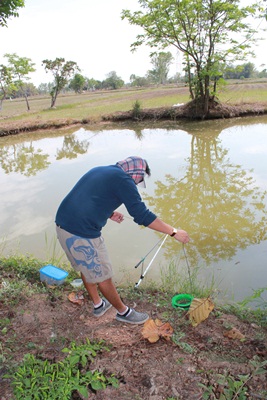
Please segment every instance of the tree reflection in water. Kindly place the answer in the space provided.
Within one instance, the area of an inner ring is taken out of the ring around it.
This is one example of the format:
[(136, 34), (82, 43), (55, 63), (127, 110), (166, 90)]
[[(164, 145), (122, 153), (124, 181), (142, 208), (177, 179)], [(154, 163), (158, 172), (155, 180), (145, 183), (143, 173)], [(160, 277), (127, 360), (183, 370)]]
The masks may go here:
[[(166, 175), (166, 183), (157, 180), (154, 196), (144, 196), (144, 198), (162, 219), (170, 221), (176, 226), (187, 230), (192, 240), (187, 247), (187, 255), (192, 266), (198, 265), (200, 259), (204, 260), (205, 264), (208, 265), (221, 259), (231, 259), (236, 253), (238, 249), (244, 249), (249, 246), (267, 239), (266, 227), (267, 215), (266, 201), (267, 192), (260, 190), (252, 176), (252, 170), (248, 171), (244, 170), (241, 165), (232, 164), (227, 155), (229, 151), (223, 148), (219, 139), (201, 134), (201, 136), (193, 135), (191, 142), (191, 154), (187, 160), (187, 167), (176, 176)], [(174, 258), (177, 248), (173, 241), (167, 241), (165, 251), (168, 259)]]

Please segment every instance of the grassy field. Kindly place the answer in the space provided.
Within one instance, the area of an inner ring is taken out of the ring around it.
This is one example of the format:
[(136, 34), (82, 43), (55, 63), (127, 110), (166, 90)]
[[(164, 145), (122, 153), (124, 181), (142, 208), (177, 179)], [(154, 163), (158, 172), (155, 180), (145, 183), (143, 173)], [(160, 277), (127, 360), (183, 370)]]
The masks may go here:
[[(87, 92), (80, 94), (69, 93), (67, 94), (60, 94), (57, 99), (56, 108), (50, 109), (50, 96), (37, 96), (29, 98), (30, 108), (29, 112), (26, 111), (26, 103), (24, 99), (4, 100), (3, 109), (0, 113), (0, 128), (12, 124), (20, 124), (51, 122), (61, 120), (77, 120), (81, 121), (85, 119), (95, 122), (99, 121), (103, 115), (111, 114), (120, 111), (127, 111), (132, 109), (134, 103), (138, 100), (143, 108), (169, 107), (179, 103), (185, 103), (190, 100), (187, 86), (161, 86), (152, 88), (134, 89), (130, 88), (125, 90)], [(234, 105), (261, 103), (267, 104), (267, 80), (262, 80), (258, 81), (243, 81), (229, 82), (226, 86), (222, 88), (219, 94), (219, 98), (221, 102)]]

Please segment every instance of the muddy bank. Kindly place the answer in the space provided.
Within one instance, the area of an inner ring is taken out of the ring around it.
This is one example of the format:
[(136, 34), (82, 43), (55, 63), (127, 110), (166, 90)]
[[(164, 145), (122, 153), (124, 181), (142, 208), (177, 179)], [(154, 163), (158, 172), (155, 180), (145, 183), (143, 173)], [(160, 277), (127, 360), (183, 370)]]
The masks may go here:
[(22, 123), (18, 121), (13, 123), (9, 123), (5, 125), (0, 127), (0, 137), (19, 134), (20, 133), (31, 132), (40, 130), (59, 129), (72, 126), (86, 124), (90, 122), (88, 121), (84, 122), (79, 120), (69, 119), (65, 120), (61, 120), (44, 122), (37, 123), (36, 121), (32, 122), (32, 121), (26, 123)]
[[(167, 107), (140, 110), (137, 114), (132, 111), (120, 112), (102, 117), (103, 120), (116, 122), (130, 120), (136, 120), (140, 121), (147, 120), (178, 120), (182, 119), (193, 120), (202, 120), (203, 118), (197, 113), (192, 103), (188, 103), (177, 107)], [(258, 103), (237, 105), (229, 105), (217, 103), (209, 110), (208, 114), (205, 118), (206, 120), (219, 119), (224, 119), (249, 116), (257, 116), (267, 114), (267, 104)]]
[[(25, 132), (31, 132), (39, 130), (63, 129), (63, 128), (82, 125), (93, 126), (97, 125), (99, 126), (114, 122), (118, 123), (128, 121), (157, 121), (168, 120), (172, 121), (185, 120), (201, 120), (202, 118), (196, 115), (191, 103), (187, 103), (176, 107), (164, 107), (149, 109), (142, 109), (137, 112), (131, 110), (123, 112), (118, 112), (107, 115), (103, 115), (99, 120), (87, 118), (81, 120), (68, 118), (55, 121), (40, 122), (32, 121), (26, 122), (28, 123), (18, 121), (4, 124), (0, 127), (0, 137), (11, 135), (14, 135)], [(216, 103), (209, 111), (208, 115), (204, 118), (207, 120), (218, 119), (225, 119), (250, 116), (257, 116), (267, 114), (267, 103), (250, 103), (238, 105), (231, 105)]]

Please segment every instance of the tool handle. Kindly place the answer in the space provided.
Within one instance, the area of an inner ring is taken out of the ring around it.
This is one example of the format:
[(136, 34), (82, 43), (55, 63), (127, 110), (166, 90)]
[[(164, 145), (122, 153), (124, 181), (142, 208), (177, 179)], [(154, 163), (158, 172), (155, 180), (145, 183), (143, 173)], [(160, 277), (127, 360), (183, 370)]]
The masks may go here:
[(140, 264), (144, 261), (144, 258), (142, 259), (136, 264), (134, 268), (138, 268)]

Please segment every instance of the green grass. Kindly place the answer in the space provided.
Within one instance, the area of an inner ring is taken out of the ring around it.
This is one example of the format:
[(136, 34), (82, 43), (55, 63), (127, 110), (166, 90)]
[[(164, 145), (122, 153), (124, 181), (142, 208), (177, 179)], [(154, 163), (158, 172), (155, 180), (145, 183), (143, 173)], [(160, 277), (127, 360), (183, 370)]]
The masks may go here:
[(222, 102), (230, 104), (237, 104), (237, 105), (245, 103), (250, 103), (248, 104), (260, 102), (259, 103), (265, 102), (266, 104), (267, 100), (267, 86), (266, 84), (266, 88), (259, 88), (256, 84), (254, 88), (244, 89), (245, 88), (239, 86), (237, 87), (233, 85), (229, 87), (227, 87), (221, 92), (219, 97), (221, 101)]
[[(0, 287), (0, 301), (3, 304), (16, 304), (16, 301), (22, 297), (30, 296), (35, 293), (41, 293), (46, 292), (47, 288), (40, 281), (40, 276), (39, 271), (41, 267), (56, 260), (58, 265), (69, 272), (66, 282), (68, 284), (77, 277), (77, 273), (67, 265), (60, 263), (60, 258), (53, 252), (49, 260), (45, 262), (28, 255), (14, 255), (7, 257), (0, 257), (0, 277), (2, 283)], [(155, 297), (154, 293), (158, 293), (158, 300), (164, 305), (168, 304), (170, 297), (177, 293), (189, 293), (198, 298), (213, 297), (216, 292), (216, 282), (212, 278), (210, 282), (202, 282), (199, 278), (201, 270), (196, 268), (189, 278), (185, 270), (180, 274), (177, 273), (176, 266), (172, 263), (161, 270), (161, 282), (159, 285), (152, 282), (143, 283), (143, 287), (137, 289), (124, 285), (117, 290), (129, 298), (138, 298), (146, 302), (153, 302)], [(262, 295), (267, 289), (266, 287), (255, 291), (253, 295), (236, 304), (226, 304), (221, 308), (225, 311), (236, 315), (241, 319), (247, 320), (251, 322), (254, 321), (264, 326), (267, 324), (266, 315), (267, 304)], [(54, 289), (59, 293), (64, 289), (60, 286)], [(250, 308), (256, 301), (257, 306), (255, 310)], [(53, 248), (53, 242), (50, 249)]]
[[(121, 111), (128, 111), (133, 109), (133, 105), (137, 100), (140, 104), (142, 109), (149, 108), (170, 107), (178, 103), (185, 103), (190, 100), (188, 87), (172, 85), (138, 89), (125, 89), (113, 91), (106, 91), (86, 92), (82, 94), (67, 93), (59, 95), (57, 100), (55, 109), (50, 108), (50, 96), (37, 96), (29, 98), (30, 108), (29, 112), (26, 111), (26, 105), (25, 100), (21, 99), (9, 100), (4, 101), (3, 109), (0, 113), (0, 127), (12, 123), (20, 122), (20, 124), (33, 123), (51, 122), (62, 119), (73, 120), (71, 119), (82, 120), (99, 121), (103, 115), (111, 114)], [(267, 103), (267, 81), (263, 80), (259, 82), (245, 81), (231, 82), (222, 88), (219, 93), (219, 98), (221, 102), (229, 104), (239, 104), (260, 102)]]

